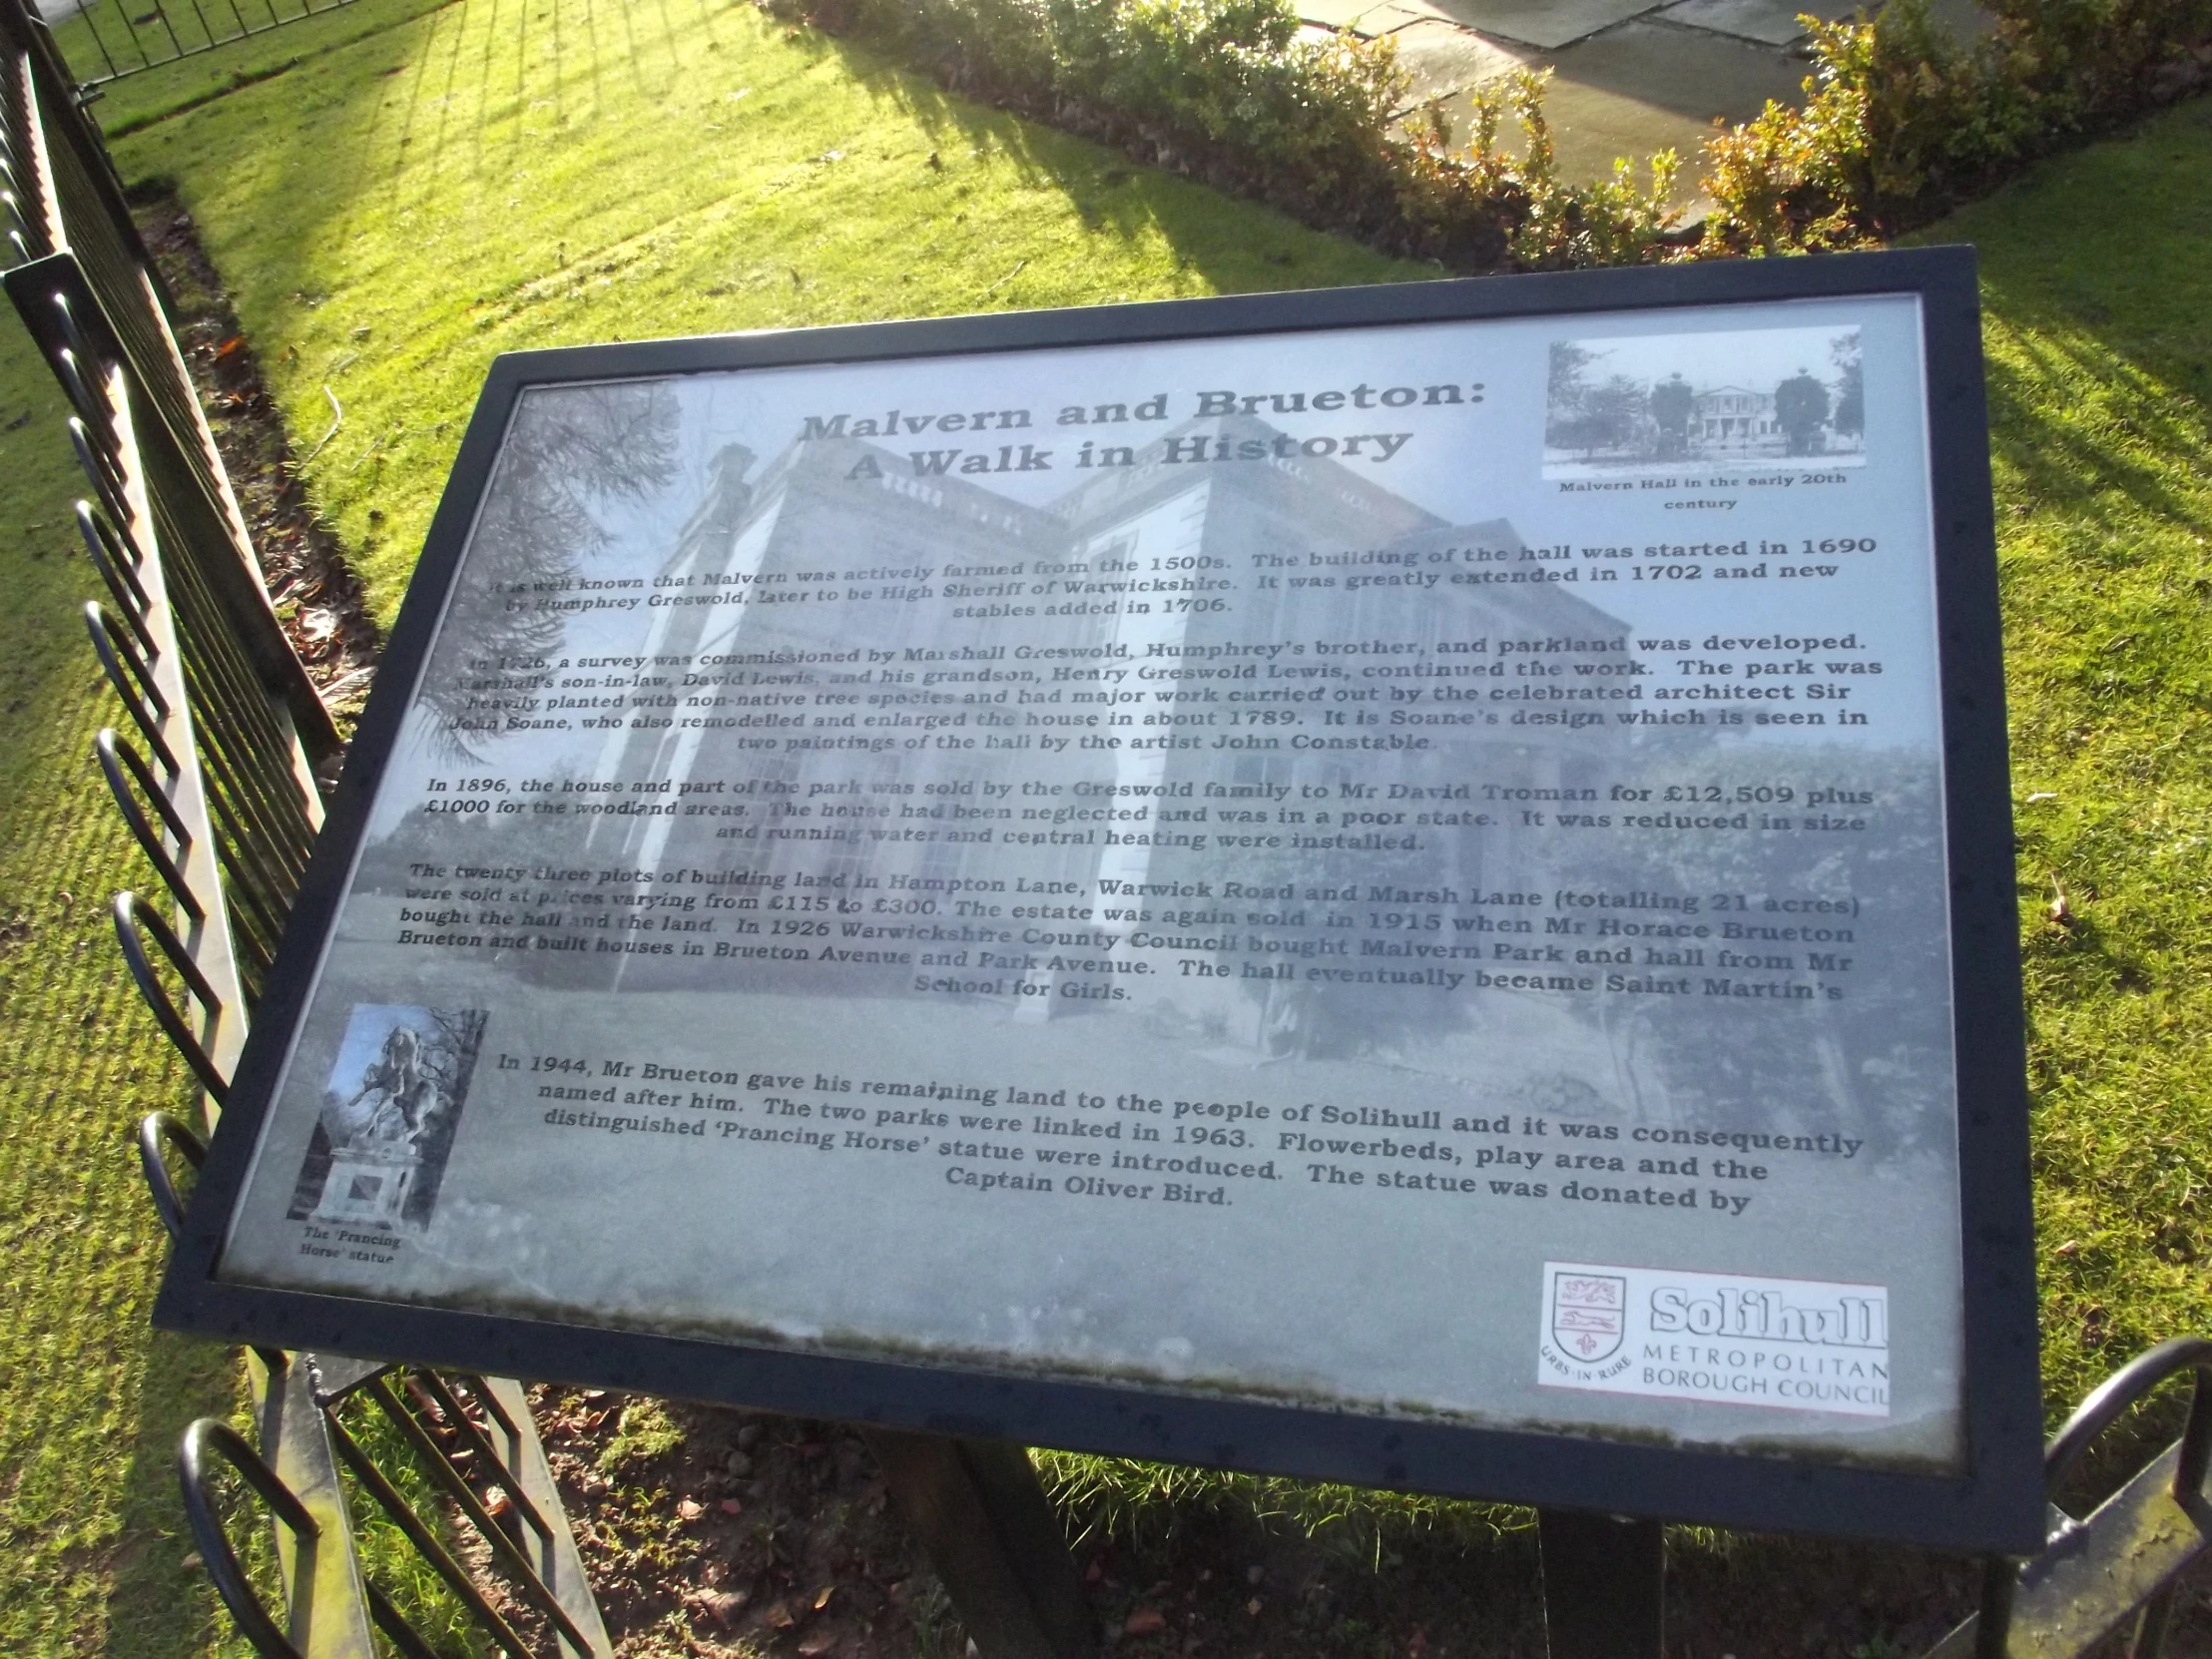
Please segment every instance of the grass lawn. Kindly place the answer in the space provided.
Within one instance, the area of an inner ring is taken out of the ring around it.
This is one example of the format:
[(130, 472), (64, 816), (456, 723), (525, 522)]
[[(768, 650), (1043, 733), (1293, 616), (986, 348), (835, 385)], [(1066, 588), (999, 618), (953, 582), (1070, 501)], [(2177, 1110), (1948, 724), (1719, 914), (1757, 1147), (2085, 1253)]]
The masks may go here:
[[(676, 0), (612, 8), (585, 0), (465, 0), (406, 21), (116, 142), (123, 174), (177, 179), (305, 453), (344, 416), (308, 469), (309, 484), (358, 560), (380, 620), (393, 612), (478, 385), (497, 351), (575, 342), (1364, 281), (1434, 274), (1378, 256), (1087, 145), (960, 102), (862, 52), (773, 24), (744, 0)], [(190, 64), (159, 72), (129, 96), (158, 106), (161, 76), (205, 76)]]
[[(119, 84), (103, 107), (126, 178), (173, 178), (228, 280), (308, 469), (309, 482), (390, 617), (485, 366), (497, 350), (592, 340), (1425, 276), (1090, 147), (957, 102), (859, 52), (771, 24), (749, 5), (670, 0), (607, 8), (578, 0), (365, 0), (332, 17)], [(2212, 1029), (2208, 706), (2212, 706), (2212, 275), (2201, 255), (2212, 236), (2212, 104), (2196, 103), (2127, 138), (2061, 159), (1927, 239), (1975, 241), (1984, 259), (2027, 944), (2050, 1410), (2058, 1414), (2097, 1377), (2153, 1340), (2212, 1326), (2205, 1268), (2212, 1095), (2189, 1061)], [(112, 964), (100, 899), (139, 879), (83, 756), (100, 705), (70, 605), (90, 575), (62, 558), (69, 479), (51, 398), (12, 331), (0, 356), (0, 427), (31, 406), (32, 424), (0, 436), (0, 527), (45, 526), (1, 544), (18, 600), (0, 614), (0, 781), (1, 916), (0, 1049), (13, 1057), (0, 1150), (0, 1221), (14, 1310), (0, 1334), (11, 1389), (0, 1427), (0, 1646), (11, 1652), (183, 1653), (205, 1640), (207, 1599), (177, 1564), (168, 1460), (183, 1420), (230, 1397), (225, 1367), (144, 1333), (158, 1246), (122, 1140), (131, 1118), (180, 1089)], [(1085, 1465), (1110, 1502), (1150, 1492), (1144, 1472)], [(223, 91), (241, 63), (261, 73), (299, 55), (298, 66)], [(2054, 878), (2073, 924), (2045, 920)]]
[[(1983, 264), (2034, 1099), (2046, 1397), (2058, 1410), (2125, 1358), (2170, 1335), (2212, 1332), (2212, 1080), (2203, 1061), (2212, 1028), (2212, 210), (2202, 185), (2212, 166), (2212, 101), (2198, 100), (2121, 139), (2058, 159), (1923, 239), (1974, 242)], [(2067, 928), (2044, 917), (2059, 888), (2076, 920)]]

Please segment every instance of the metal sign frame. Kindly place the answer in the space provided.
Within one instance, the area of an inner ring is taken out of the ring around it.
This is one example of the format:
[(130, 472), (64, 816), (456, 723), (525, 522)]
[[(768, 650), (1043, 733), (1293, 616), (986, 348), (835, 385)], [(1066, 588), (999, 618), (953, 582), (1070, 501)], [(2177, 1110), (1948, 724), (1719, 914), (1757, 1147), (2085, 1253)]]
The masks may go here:
[[(239, 1343), (383, 1358), (707, 1399), (873, 1424), (1354, 1483), (1769, 1530), (1802, 1531), (1951, 1548), (2028, 1553), (2041, 1544), (2043, 1511), (2027, 1107), (1994, 538), (1974, 263), (1969, 249), (1949, 249), (1466, 280), (903, 322), (516, 353), (497, 358), (466, 433), (251, 1037), (156, 1310), (157, 1324)], [(1158, 1386), (1123, 1386), (814, 1354), (224, 1283), (216, 1277), (224, 1238), (379, 785), (518, 395), (534, 384), (1386, 325), (1878, 294), (1917, 295), (1922, 307), (1935, 548), (1952, 959), (1963, 1312), (1964, 1472), (1955, 1476), (1230, 1399)]]

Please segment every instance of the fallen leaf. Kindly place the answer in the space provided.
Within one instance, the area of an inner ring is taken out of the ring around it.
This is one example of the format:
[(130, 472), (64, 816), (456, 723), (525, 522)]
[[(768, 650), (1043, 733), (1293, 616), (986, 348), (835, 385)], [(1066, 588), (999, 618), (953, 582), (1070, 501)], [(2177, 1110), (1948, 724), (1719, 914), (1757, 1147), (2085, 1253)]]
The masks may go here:
[(727, 1625), (733, 1622), (742, 1611), (750, 1598), (748, 1593), (743, 1591), (727, 1591), (723, 1592), (711, 1592), (701, 1597), (701, 1603), (718, 1622)]
[(680, 1500), (677, 1505), (677, 1511), (680, 1518), (685, 1521), (696, 1521), (706, 1512), (704, 1505), (692, 1499), (686, 1498)]
[(731, 1498), (724, 1498), (720, 1503), (720, 1509), (725, 1515), (735, 1516), (741, 1513), (741, 1506), (737, 1499)]
[(778, 1601), (770, 1607), (765, 1615), (766, 1622), (775, 1629), (789, 1629), (798, 1622), (784, 1601)]
[(1142, 1607), (1130, 1614), (1124, 1625), (1124, 1634), (1130, 1636), (1142, 1636), (1157, 1633), (1166, 1627), (1167, 1619), (1163, 1611), (1153, 1607)]
[(499, 1486), (493, 1486), (487, 1489), (484, 1500), (484, 1506), (487, 1512), (495, 1518), (505, 1514), (513, 1507), (512, 1501), (505, 1489)]
[(1264, 1605), (1261, 1599), (1253, 1596), (1246, 1604), (1246, 1610), (1249, 1616), (1258, 1617), (1262, 1611)]
[(812, 1659), (830, 1650), (835, 1645), (835, 1636), (826, 1631), (811, 1636), (801, 1642), (796, 1651), (807, 1659)]
[(244, 349), (247, 344), (243, 336), (235, 335), (221, 342), (216, 349), (215, 355), (218, 360), (223, 360)]
[(813, 1603), (814, 1610), (819, 1612), (825, 1609), (830, 1601), (834, 1593), (835, 1585), (826, 1585), (816, 1597)]

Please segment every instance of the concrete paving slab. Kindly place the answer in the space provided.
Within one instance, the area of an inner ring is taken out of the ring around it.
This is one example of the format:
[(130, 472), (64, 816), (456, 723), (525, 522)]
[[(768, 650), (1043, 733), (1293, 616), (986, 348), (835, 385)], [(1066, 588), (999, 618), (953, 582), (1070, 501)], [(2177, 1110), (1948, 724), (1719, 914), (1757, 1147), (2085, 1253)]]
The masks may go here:
[[(1784, 51), (1718, 35), (1638, 21), (1534, 61), (1556, 68), (1544, 103), (1562, 178), (1583, 184), (1610, 178), (1615, 158), (1628, 157), (1645, 183), (1644, 168), (1652, 154), (1672, 148), (1682, 160), (1676, 199), (1694, 218), (1707, 208), (1698, 187), (1704, 141), (1713, 135), (1715, 121), (1742, 122), (1758, 114), (1769, 98), (1795, 101), (1808, 66)], [(1463, 138), (1469, 129), (1469, 94), (1462, 89), (1442, 104), (1455, 133)]]
[(1436, 0), (1443, 11), (1459, 24), (1511, 42), (1549, 49), (1562, 47), (1654, 9), (1660, 0)]
[(1696, 28), (1780, 47), (1789, 47), (1807, 34), (1798, 20), (1799, 6), (1794, 0), (1682, 0), (1653, 15), (1656, 21)]
[(1429, 22), (1450, 23), (1446, 14), (1429, 0), (1298, 0), (1298, 14), (1302, 23), (1371, 38), (1399, 30), (1416, 23)]
[[(1595, 89), (1555, 83), (1546, 105), (1560, 178), (1573, 183), (1592, 183), (1611, 178), (1615, 158), (1631, 159), (1639, 186), (1649, 188), (1648, 159), (1656, 152), (1673, 148), (1683, 161), (1675, 202), (1695, 214), (1707, 207), (1698, 186), (1700, 147), (1713, 128), (1692, 118)], [(1471, 131), (1471, 91), (1461, 91), (1440, 102), (1456, 144), (1464, 144)], [(1500, 131), (1500, 147), (1515, 154), (1523, 148), (1517, 128), (1507, 121)]]
[(1955, 39), (1966, 42), (1991, 34), (1995, 26), (1995, 17), (1973, 0), (1931, 0), (1931, 10), (1936, 20), (1947, 27)]
[[(1775, 45), (1791, 45), (1807, 34), (1797, 23), (1798, 14), (1809, 13), (1828, 23), (1880, 11), (1880, 0), (1681, 0), (1652, 15), (1657, 19)], [(1974, 0), (1932, 0), (1932, 12), (1961, 41), (1990, 34), (1995, 22), (1993, 15)]]
[(1407, 100), (1408, 108), (1447, 96), (1500, 77), (1530, 61), (1534, 54), (1525, 50), (1516, 51), (1441, 20), (1423, 20), (1394, 32), (1399, 63), (1413, 78)]
[(1371, 20), (1374, 15), (1386, 9), (1389, 0), (1297, 0), (1296, 11), (1303, 23), (1322, 26), (1333, 30), (1348, 31), (1366, 36), (1382, 32)]
[(1393, 33), (1416, 24), (1433, 22), (1456, 27), (1446, 13), (1430, 0), (1385, 0), (1384, 4), (1377, 7), (1363, 27), (1377, 33)]
[(1633, 22), (1550, 55), (1556, 73), (1547, 105), (1555, 131), (1573, 126), (1571, 110), (1639, 106), (1691, 121), (1702, 129), (1716, 119), (1738, 124), (1757, 115), (1770, 99), (1798, 103), (1809, 66), (1785, 51), (1708, 32), (1676, 29), (1648, 22)]
[(1686, 204), (1699, 197), (1702, 145), (1715, 131), (1710, 121), (1584, 83), (1554, 80), (1544, 103), (1560, 175), (1571, 182), (1590, 183), (1610, 178), (1616, 158), (1627, 158), (1637, 170), (1638, 184), (1649, 187), (1646, 165), (1652, 155), (1671, 148), (1681, 160), (1677, 198)]

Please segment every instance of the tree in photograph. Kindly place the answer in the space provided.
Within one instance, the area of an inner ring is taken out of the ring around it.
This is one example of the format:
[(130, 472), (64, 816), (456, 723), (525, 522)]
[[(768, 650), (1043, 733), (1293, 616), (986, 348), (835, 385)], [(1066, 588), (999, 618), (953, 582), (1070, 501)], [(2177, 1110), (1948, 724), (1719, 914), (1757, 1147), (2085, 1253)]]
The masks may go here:
[(1693, 411), (1694, 395), (1690, 386), (1676, 370), (1664, 381), (1653, 385), (1649, 397), (1649, 411), (1658, 433), (1658, 451), (1661, 458), (1681, 458), (1687, 454), (1689, 427)]
[(1604, 450), (1617, 450), (1632, 444), (1641, 432), (1647, 392), (1640, 381), (1620, 373), (1593, 384), (1587, 373), (1605, 354), (1576, 341), (1553, 341), (1550, 346), (1546, 431), (1546, 444), (1555, 449), (1579, 449), (1587, 459)]
[(1831, 359), (1838, 372), (1836, 405), (1832, 421), (1833, 428), (1840, 436), (1857, 437), (1864, 431), (1864, 392), (1861, 338), (1859, 331), (1855, 329), (1834, 337), (1831, 343)]
[(1779, 384), (1775, 393), (1776, 420), (1786, 435), (1789, 454), (1794, 456), (1818, 453), (1821, 428), (1828, 418), (1831, 402), (1827, 387), (1801, 366), (1797, 373)]
[(1575, 340), (1555, 340), (1550, 344), (1547, 395), (1546, 443), (1556, 448), (1579, 447), (1576, 436), (1590, 390), (1584, 373), (1599, 355)]
[[(495, 470), (442, 633), (440, 656), (425, 679), (424, 699), (441, 718), (436, 735), (456, 758), (479, 759), (481, 746), (504, 728), (500, 707), (510, 681), (529, 663), (558, 651), (566, 634), (566, 611), (534, 601), (553, 598), (580, 573), (580, 560), (607, 547), (612, 539), (594, 509), (641, 504), (675, 480), (676, 398), (664, 384), (631, 383), (551, 388), (528, 393), (521, 400)], [(475, 662), (507, 666), (473, 671)]]
[(1633, 377), (1616, 374), (1592, 390), (1587, 400), (1580, 443), (1587, 453), (1623, 450), (1637, 445), (1649, 397), (1645, 384)]
[(403, 1218), (417, 1225), (426, 1225), (436, 1202), (445, 1164), (481, 1043), (488, 1012), (482, 1009), (424, 1009), (432, 1029), (420, 1046), (420, 1064), (433, 1083), (435, 1109), (425, 1112), (413, 1133), (419, 1172), (404, 1201)]

